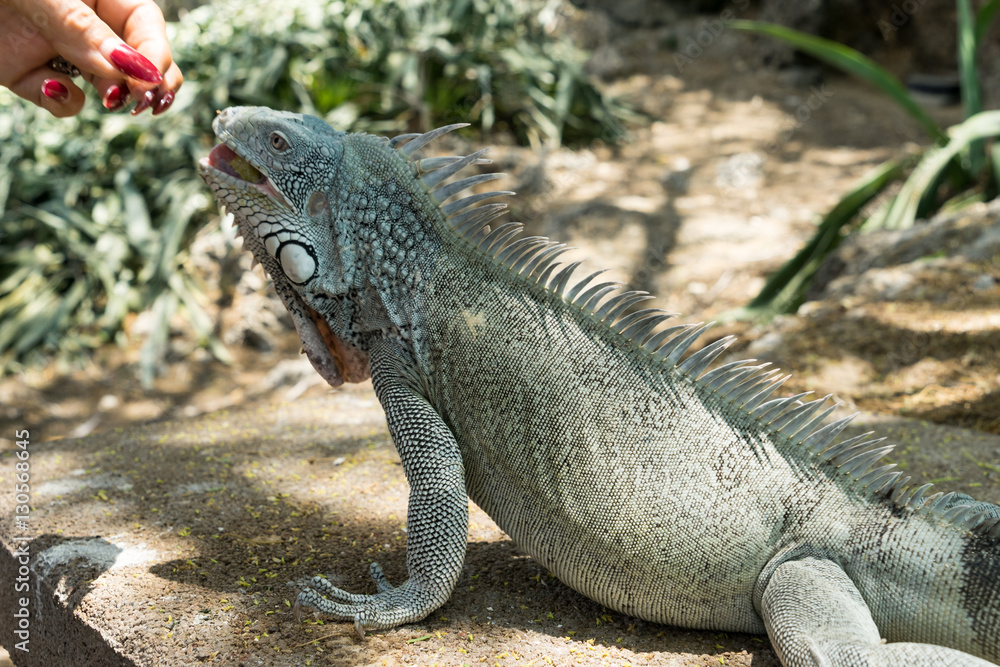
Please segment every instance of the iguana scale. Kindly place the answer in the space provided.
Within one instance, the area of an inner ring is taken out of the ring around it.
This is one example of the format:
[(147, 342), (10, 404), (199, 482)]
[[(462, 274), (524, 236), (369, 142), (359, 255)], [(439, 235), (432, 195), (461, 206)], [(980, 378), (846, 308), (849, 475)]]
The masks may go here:
[(849, 418), (822, 425), (832, 409), (825, 399), (770, 398), (784, 377), (749, 360), (709, 367), (732, 340), (726, 337), (688, 354), (704, 325), (669, 326), (667, 313), (633, 308), (649, 296), (589, 277), (571, 281), (577, 262), (562, 267), (555, 259), (565, 247), (540, 237), (518, 237), (518, 224), (491, 225), (505, 205), (481, 202), (507, 192), (452, 196), (502, 175), (486, 173), (450, 182), (459, 171), (482, 161), (483, 150), (467, 156), (417, 159), (419, 149), (459, 125), (390, 139), (336, 131), (318, 118), (263, 108), (238, 107), (221, 112), (213, 126), (221, 142), (201, 164), (203, 177), (235, 219), (249, 249), (272, 278), (315, 368), (331, 385), (371, 378), (409, 483), (407, 580), (394, 588), (373, 563), (377, 594), (351, 594), (316, 576), (297, 601), (338, 619), (353, 620), (358, 633), (420, 620), (447, 601), (464, 565), (469, 497), (529, 554), (570, 586), (609, 608), (655, 622), (722, 631), (767, 632), (784, 665), (983, 665), (1000, 662), (1000, 507), (953, 493), (934, 495), (879, 459), (892, 448), (861, 436), (837, 442)]

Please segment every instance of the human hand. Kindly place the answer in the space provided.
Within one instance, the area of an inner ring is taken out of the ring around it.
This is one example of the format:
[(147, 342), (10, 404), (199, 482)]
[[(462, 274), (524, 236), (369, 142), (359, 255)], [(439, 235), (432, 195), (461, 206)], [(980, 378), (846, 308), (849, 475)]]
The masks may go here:
[(83, 106), (84, 94), (68, 74), (52, 69), (48, 63), (58, 56), (75, 65), (99, 93), (105, 107), (113, 111), (123, 108), (130, 100), (137, 100), (133, 115), (151, 107), (154, 115), (167, 111), (183, 81), (183, 74), (173, 61), (167, 40), (162, 12), (151, 0), (5, 0), (0, 0), (0, 83), (19, 96), (61, 117), (76, 115)]

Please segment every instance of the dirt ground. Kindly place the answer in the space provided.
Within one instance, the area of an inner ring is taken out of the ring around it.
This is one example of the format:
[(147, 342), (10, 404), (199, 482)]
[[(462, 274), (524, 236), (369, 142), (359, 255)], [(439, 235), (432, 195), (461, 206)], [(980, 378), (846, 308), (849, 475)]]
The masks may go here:
[[(287, 613), (286, 564), (300, 576), (315, 569), (303, 564), (324, 555), (347, 564), (345, 585), (366, 587), (356, 566), (377, 554), (391, 580), (404, 573), (405, 483), (369, 384), (333, 390), (317, 384), (291, 330), (272, 336), (269, 350), (231, 345), (232, 366), (214, 361), (177, 330), (174, 353), (151, 389), (142, 388), (136, 375), (137, 347), (102, 349), (85, 368), (40, 368), (0, 380), (0, 435), (26, 428), (52, 458), (52, 478), (103, 475), (122, 457), (151, 457), (133, 466), (153, 476), (99, 477), (89, 519), (81, 515), (67, 535), (106, 535), (121, 512), (143, 526), (148, 550), (176, 549), (172, 531), (188, 529), (196, 541), (166, 566), (128, 571), (165, 597), (174, 584), (208, 588), (229, 600), (231, 614), (204, 613), (206, 623), (225, 623), (246, 650), (192, 649), (183, 664), (272, 664), (259, 656), (320, 642), (300, 664), (578, 664), (777, 665), (765, 638), (663, 628), (607, 611), (559, 584), (507, 539), (485, 515), (475, 509), (465, 576), (445, 610), (422, 624), (377, 634), (361, 644), (340, 624), (298, 626)], [(613, 277), (660, 296), (656, 304), (691, 321), (711, 319), (750, 300), (772, 272), (810, 236), (815, 222), (863, 173), (925, 138), (915, 123), (875, 92), (836, 75), (754, 69), (739, 56), (743, 37), (726, 31), (679, 73), (669, 45), (701, 29), (696, 18), (665, 29), (622, 32), (597, 16), (584, 27), (603, 61), (609, 91), (628, 100), (650, 120), (632, 125), (628, 144), (539, 153), (502, 145), (491, 155), (521, 195), (512, 202), (513, 218), (525, 221), (529, 231), (571, 243), (597, 267), (611, 267)], [(779, 332), (788, 344), (769, 348), (776, 362), (797, 374), (787, 387), (834, 391), (840, 401), (889, 418), (902, 415), (1000, 433), (1000, 356), (995, 353), (1000, 297), (995, 288), (946, 309), (935, 303), (830, 303), (811, 317), (785, 318), (771, 325), (723, 324), (715, 335), (736, 332), (744, 338), (736, 353), (751, 354), (755, 343)], [(131, 619), (134, 643), (163, 641), (172, 624), (156, 604)], [(137, 433), (161, 438), (196, 423), (193, 448), (140, 447)], [(993, 452), (973, 485), (998, 486), (1000, 451)], [(238, 562), (215, 561), (215, 540), (234, 541), (244, 555)], [(271, 489), (298, 476), (309, 481), (305, 497), (289, 498)], [(65, 594), (85, 614), (88, 596), (101, 593), (84, 580)], [(237, 527), (250, 518), (268, 525), (267, 535), (243, 536)], [(236, 475), (257, 479), (234, 495), (222, 491)], [(258, 414), (264, 426), (229, 423), (227, 410), (243, 417)], [(257, 439), (251, 454), (233, 449), (228, 438)], [(947, 125), (959, 117), (959, 109), (934, 110)], [(226, 422), (214, 442), (207, 432), (211, 421)], [(156, 517), (167, 509), (170, 526)], [(910, 342), (904, 355), (894, 343)], [(122, 493), (118, 508), (106, 504)]]

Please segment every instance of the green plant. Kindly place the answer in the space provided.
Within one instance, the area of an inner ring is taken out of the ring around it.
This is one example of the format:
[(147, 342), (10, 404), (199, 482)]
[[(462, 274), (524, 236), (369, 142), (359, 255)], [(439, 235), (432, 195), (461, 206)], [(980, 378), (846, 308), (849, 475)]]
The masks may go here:
[(170, 321), (177, 314), (185, 317), (201, 342), (220, 358), (227, 358), (208, 313), (205, 281), (184, 268), (195, 232), (216, 219), (217, 211), (197, 174), (196, 163), (215, 143), (209, 127), (217, 109), (239, 104), (272, 106), (322, 115), (340, 129), (392, 132), (428, 129), (433, 124), (472, 119), (484, 130), (505, 128), (534, 143), (619, 138), (623, 109), (593, 87), (581, 69), (586, 55), (546, 29), (555, 5), (531, 0), (291, 0), (281, 3), (221, 1), (195, 9), (170, 26), (173, 52), (187, 78), (170, 112), (157, 118), (107, 113), (93, 100), (77, 118), (58, 120), (0, 90), (0, 363), (3, 373), (55, 353), (72, 358), (107, 342), (123, 340), (126, 322), (139, 311), (151, 319), (141, 357), (143, 379), (150, 382), (166, 348)]
[[(987, 1), (974, 16), (969, 0), (957, 0), (958, 32), (958, 54), (965, 121), (946, 130), (941, 128), (915, 101), (898, 79), (868, 58), (847, 46), (777, 25), (748, 21), (735, 21), (734, 28), (781, 39), (814, 57), (872, 84), (892, 99), (924, 128), (934, 143), (917, 155), (889, 161), (867, 174), (820, 222), (816, 233), (797, 254), (769, 278), (761, 291), (738, 315), (744, 317), (767, 319), (777, 314), (794, 312), (801, 304), (811, 280), (825, 257), (849, 234), (877, 229), (901, 229), (942, 209), (950, 209), (996, 196), (1000, 182), (1000, 153), (990, 141), (1000, 136), (1000, 111), (982, 111), (975, 60), (977, 47), (1000, 7), (1000, 0)], [(900, 179), (904, 181), (902, 187), (862, 220), (862, 210)]]

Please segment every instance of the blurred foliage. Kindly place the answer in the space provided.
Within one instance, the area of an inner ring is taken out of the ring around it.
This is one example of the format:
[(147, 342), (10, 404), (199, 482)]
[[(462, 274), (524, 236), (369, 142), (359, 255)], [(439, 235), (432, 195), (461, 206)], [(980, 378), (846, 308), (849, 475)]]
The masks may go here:
[[(1000, 149), (995, 142), (1000, 135), (1000, 111), (982, 111), (976, 56), (979, 45), (1000, 8), (1000, 0), (989, 0), (974, 14), (970, 0), (957, 0), (958, 59), (965, 121), (946, 129), (939, 127), (892, 74), (862, 54), (842, 44), (777, 25), (748, 21), (735, 21), (732, 27), (777, 38), (820, 60), (877, 87), (922, 126), (933, 143), (916, 154), (889, 160), (862, 178), (820, 222), (816, 233), (795, 256), (770, 277), (760, 292), (743, 310), (729, 315), (766, 320), (778, 314), (795, 312), (803, 301), (812, 279), (824, 260), (849, 234), (874, 230), (906, 228), (941, 211), (953, 211), (973, 203), (993, 199), (1000, 191)], [(896, 194), (890, 194), (890, 187), (903, 180)], [(875, 209), (869, 216), (862, 213), (868, 209)]]
[(170, 321), (177, 313), (186, 317), (203, 344), (225, 359), (205, 309), (205, 292), (194, 277), (180, 270), (194, 233), (218, 213), (197, 173), (196, 163), (215, 143), (209, 126), (217, 110), (232, 105), (263, 105), (321, 115), (339, 129), (391, 132), (425, 130), (434, 125), (468, 119), (484, 130), (504, 129), (533, 144), (619, 139), (624, 110), (592, 86), (582, 68), (586, 55), (550, 30), (558, 3), (529, 0), (293, 0), (279, 4), (228, 0), (198, 7), (170, 26), (172, 48), (187, 79), (170, 111), (157, 118), (106, 113), (93, 95), (79, 117), (58, 120), (0, 90), (0, 368), (4, 373), (54, 352), (72, 357), (104, 343), (122, 339), (125, 324), (137, 313), (148, 310), (142, 359), (143, 379), (150, 382), (166, 348)]

